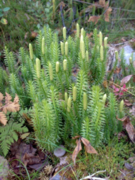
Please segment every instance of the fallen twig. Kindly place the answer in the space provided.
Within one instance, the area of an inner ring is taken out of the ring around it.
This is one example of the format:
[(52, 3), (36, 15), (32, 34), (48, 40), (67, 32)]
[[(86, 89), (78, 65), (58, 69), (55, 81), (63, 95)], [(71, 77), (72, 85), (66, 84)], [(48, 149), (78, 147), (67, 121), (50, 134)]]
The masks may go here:
[(107, 179), (97, 177), (93, 177), (95, 174), (100, 173), (106, 172), (106, 170), (102, 171), (98, 171), (95, 173), (91, 175), (85, 177), (79, 180), (89, 179), (92, 180), (105, 180)]

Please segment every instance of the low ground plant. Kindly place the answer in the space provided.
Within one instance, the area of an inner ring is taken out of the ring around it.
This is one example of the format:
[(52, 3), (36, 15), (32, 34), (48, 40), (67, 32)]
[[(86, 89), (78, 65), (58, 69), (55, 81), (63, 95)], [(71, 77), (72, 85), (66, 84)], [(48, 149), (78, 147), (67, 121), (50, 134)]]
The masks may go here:
[[(104, 46), (103, 43), (103, 35), (95, 29), (93, 33), (94, 35), (94, 44), (90, 47), (88, 38), (83, 28), (80, 30), (79, 24), (76, 24), (77, 32), (75, 38), (70, 37), (66, 38), (66, 27), (63, 28), (63, 40), (59, 44), (58, 35), (49, 28), (45, 26), (43, 32), (40, 31), (37, 39), (37, 43), (33, 49), (32, 44), (29, 44), (29, 55), (25, 49), (20, 47), (18, 65), (16, 65), (16, 60), (13, 53), (6, 48), (5, 49), (5, 62), (8, 72), (6, 82), (4, 75), (1, 79), (2, 88), (5, 85), (7, 91), (12, 92), (13, 97), (16, 93), (19, 97), (20, 101), (22, 107), (29, 106), (33, 107), (32, 119), (36, 140), (39, 146), (44, 149), (52, 150), (63, 141), (65, 141), (74, 136), (79, 135), (89, 140), (94, 147), (98, 147), (103, 142), (108, 143), (112, 136), (120, 131), (122, 127), (121, 123), (115, 118), (117, 113), (119, 117), (119, 106), (113, 93), (104, 94), (101, 86), (106, 74), (107, 46), (107, 38), (104, 38)], [(0, 70), (3, 74), (7, 72)], [(121, 108), (121, 113), (123, 112), (123, 108)], [(8, 82), (9, 86), (5, 83)]]

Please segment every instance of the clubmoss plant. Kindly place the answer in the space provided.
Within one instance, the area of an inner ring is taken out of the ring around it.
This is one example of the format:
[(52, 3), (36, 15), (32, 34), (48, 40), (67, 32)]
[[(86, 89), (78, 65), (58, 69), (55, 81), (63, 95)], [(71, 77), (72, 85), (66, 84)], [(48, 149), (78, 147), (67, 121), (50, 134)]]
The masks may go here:
[[(103, 141), (103, 137), (107, 141), (114, 133), (118, 132), (117, 127), (117, 121), (115, 117), (117, 113), (117, 104), (113, 94), (109, 96), (109, 106), (105, 107), (106, 95), (105, 97), (100, 86), (105, 78), (107, 46), (107, 37), (104, 41), (104, 46), (103, 43), (103, 36), (100, 31), (99, 36), (96, 28), (93, 33), (94, 39), (94, 45), (90, 49), (88, 38), (83, 27), (80, 32), (79, 26), (77, 23), (77, 32), (74, 38), (66, 36), (66, 27), (63, 28), (63, 41), (59, 43), (57, 34), (52, 32), (51, 28), (44, 27), (43, 32), (40, 31), (37, 38), (37, 42), (34, 47), (31, 43), (29, 46), (29, 53), (22, 48), (19, 51), (19, 63), (20, 67), (15, 67), (15, 60), (12, 53), (5, 48), (5, 60), (9, 75), (9, 90), (14, 94), (18, 94), (22, 106), (33, 106), (33, 111), (32, 118), (35, 135), (37, 142), (41, 148), (45, 148), (49, 150), (53, 150), (55, 146), (59, 144), (61, 140), (65, 141), (74, 136), (79, 135), (89, 140), (94, 147), (98, 147)], [(79, 72), (76, 74), (75, 81), (71, 81), (74, 75), (72, 71), (76, 66)], [(0, 83), (4, 84), (6, 82), (2, 80)]]

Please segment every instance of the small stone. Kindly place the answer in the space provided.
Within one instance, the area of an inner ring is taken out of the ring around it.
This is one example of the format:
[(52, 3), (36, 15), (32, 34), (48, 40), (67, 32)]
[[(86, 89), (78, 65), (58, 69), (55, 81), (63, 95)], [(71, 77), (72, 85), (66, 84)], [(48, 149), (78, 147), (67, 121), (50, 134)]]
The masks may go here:
[(60, 157), (60, 166), (68, 164), (67, 160), (67, 156), (63, 156), (65, 157)]
[(131, 170), (133, 170), (133, 166), (128, 163), (125, 163), (125, 165), (126, 169)]
[(54, 150), (54, 154), (56, 157), (60, 157), (64, 156), (64, 155), (66, 152), (63, 145), (60, 146), (56, 149)]
[(50, 180), (67, 180), (67, 178), (63, 177), (62, 177), (58, 174), (54, 175)]
[(61, 176), (58, 174), (54, 176), (49, 180), (61, 180)]
[(6, 179), (7, 175), (8, 177), (9, 171), (9, 167), (8, 162), (4, 157), (0, 156), (0, 179)]

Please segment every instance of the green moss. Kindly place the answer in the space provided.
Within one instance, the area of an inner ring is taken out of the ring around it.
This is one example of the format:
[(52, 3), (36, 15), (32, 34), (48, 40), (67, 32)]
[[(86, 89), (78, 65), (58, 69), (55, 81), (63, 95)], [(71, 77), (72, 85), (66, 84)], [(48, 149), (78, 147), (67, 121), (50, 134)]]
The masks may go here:
[(6, 18), (8, 22), (8, 24), (6, 25), (0, 24), (0, 33), (2, 34), (1, 38), (0, 49), (4, 49), (4, 46), (6, 46), (11, 50), (15, 51), (18, 50), (18, 47), (23, 46), (24, 46), (24, 41), (30, 41), (30, 37), (27, 37), (25, 40), (25, 34), (34, 30), (36, 26), (35, 24), (35, 20), (31, 15), (27, 13), (28, 7), (27, 5), (26, 7), (26, 1), (24, 1), (20, 3), (17, 1), (7, 1), (9, 0), (5, 1), (5, 4), (2, 4), (2, 8), (6, 7), (10, 7), (10, 10), (6, 13), (4, 14), (4, 18)]
[[(96, 149), (98, 151), (98, 155), (87, 154), (86, 156), (84, 155), (80, 152), (77, 157), (76, 161), (76, 165), (74, 166), (70, 155), (69, 157), (69, 154), (67, 160), (70, 167), (63, 167), (65, 166), (60, 167), (61, 171), (60, 169), (61, 176), (64, 172), (68, 172), (64, 174), (65, 177), (71, 179), (76, 177), (79, 179), (83, 177), (88, 176), (88, 174), (92, 174), (98, 171), (106, 170), (106, 172), (96, 175), (96, 177), (103, 177), (101, 178), (109, 177), (110, 180), (114, 180), (118, 178), (121, 174), (120, 170), (124, 169), (124, 165), (128, 158), (133, 156), (133, 153), (135, 149), (134, 145), (130, 143), (128, 143), (126, 139), (121, 139), (119, 143), (117, 139), (115, 137), (108, 146), (98, 147), (100, 148)], [(70, 174), (69, 172), (70, 170)]]

